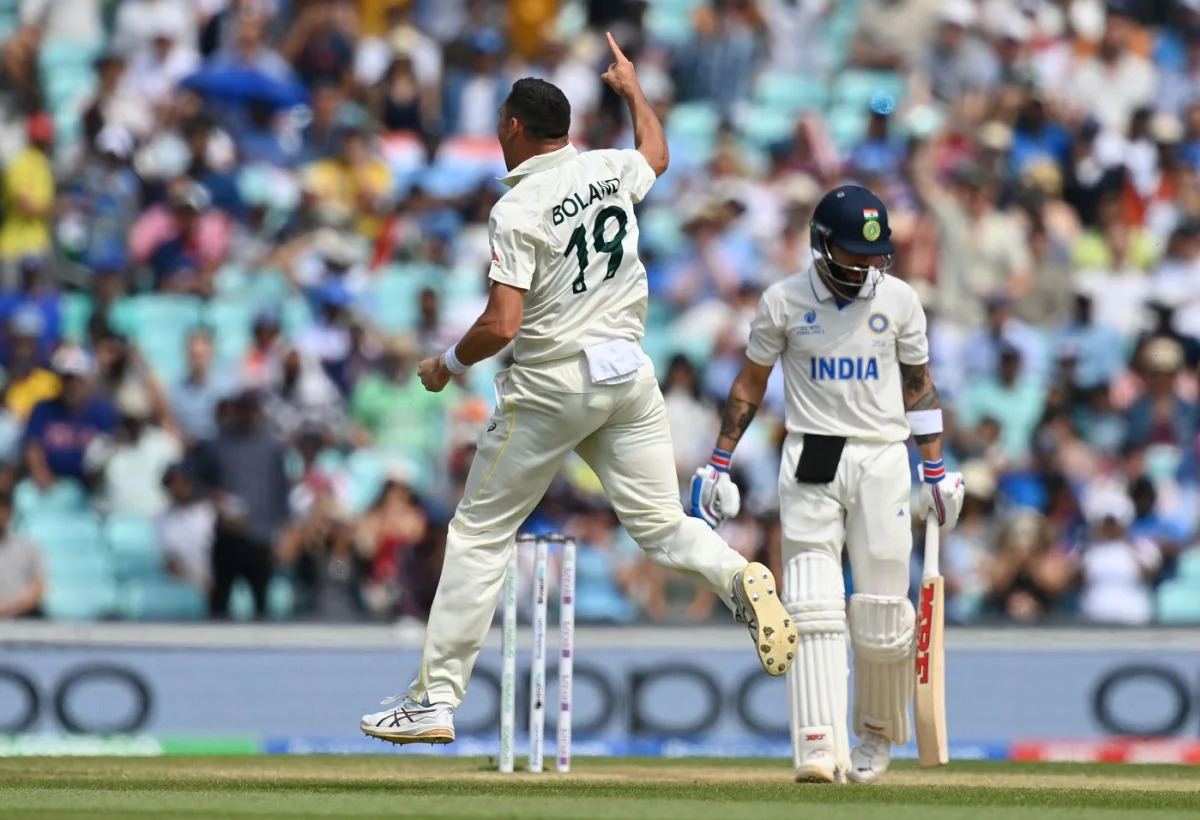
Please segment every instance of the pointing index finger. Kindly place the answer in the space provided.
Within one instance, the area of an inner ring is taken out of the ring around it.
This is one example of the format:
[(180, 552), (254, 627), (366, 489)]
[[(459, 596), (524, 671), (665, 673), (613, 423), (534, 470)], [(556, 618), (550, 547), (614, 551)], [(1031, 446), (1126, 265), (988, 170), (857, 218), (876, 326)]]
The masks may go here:
[(611, 49), (618, 62), (626, 61), (627, 59), (617, 44), (610, 32), (606, 32), (606, 36)]

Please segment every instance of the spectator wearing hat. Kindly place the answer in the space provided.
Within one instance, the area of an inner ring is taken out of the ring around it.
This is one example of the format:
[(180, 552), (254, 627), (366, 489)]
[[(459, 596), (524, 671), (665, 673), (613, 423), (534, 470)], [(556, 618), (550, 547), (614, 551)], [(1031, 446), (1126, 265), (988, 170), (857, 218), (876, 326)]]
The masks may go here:
[(249, 584), (259, 618), (266, 614), (266, 592), (273, 568), (275, 547), (289, 519), (288, 484), (285, 468), (285, 449), (279, 439), (263, 428), (258, 391), (245, 389), (231, 401), (229, 422), (213, 440), (202, 444), (195, 453), (196, 478), (218, 514), (213, 549), (213, 582), (210, 598), (210, 609), (215, 618), (227, 618), (229, 595), (235, 580), (242, 578)]
[(162, 287), (175, 290), (207, 290), (210, 277), (224, 261), (229, 249), (229, 228), (226, 218), (218, 211), (211, 208), (211, 199), (202, 185), (184, 177), (171, 185), (166, 204), (155, 205), (146, 211), (131, 228), (129, 239), (130, 253), (135, 264), (147, 264), (153, 272), (157, 283)]
[(504, 38), (497, 31), (486, 29), (475, 33), (470, 43), (472, 57), (468, 68), (448, 71), (443, 89), (442, 107), (443, 117), (443, 131), (446, 135), (495, 139), (496, 113), (508, 93), (510, 85), (500, 63), (500, 58), (505, 48)]
[[(194, 36), (188, 41), (185, 33), (187, 26), (171, 15), (148, 15), (138, 35), (146, 39), (144, 43), (125, 50), (129, 62), (125, 79), (128, 89), (157, 109), (167, 103), (180, 81), (196, 72), (202, 62), (194, 44)], [(174, 5), (174, 0), (141, 0), (149, 3)], [(127, 4), (122, 7), (122, 12), (129, 8)]]
[(156, 534), (163, 553), (165, 567), (171, 576), (195, 587), (208, 596), (212, 588), (213, 564), (213, 546), (216, 524), (216, 512), (210, 500), (198, 490), (190, 467), (185, 462), (175, 462), (164, 471), (160, 481), (168, 499), (168, 506), (155, 519)]
[(345, 430), (345, 401), (333, 381), (325, 371), (318, 359), (294, 347), (285, 347), (280, 354), (279, 367), (271, 373), (263, 394), (263, 414), (272, 432), (283, 441), (290, 442), (299, 430), (307, 424), (317, 424), (339, 436)]
[(170, 402), (185, 442), (189, 448), (202, 441), (210, 440), (217, 435), (216, 409), (220, 400), (230, 392), (229, 380), (214, 372), (213, 361), (213, 341), (211, 331), (206, 328), (195, 328), (188, 335), (186, 342), (187, 374), (171, 391)]
[(946, 104), (958, 103), (963, 97), (985, 93), (999, 82), (999, 66), (995, 53), (973, 35), (978, 16), (973, 0), (943, 0), (939, 11), (940, 25), (938, 35), (924, 56), (921, 66), (922, 80), (928, 84), (934, 98)]
[(362, 376), (350, 398), (350, 416), (355, 426), (355, 440), (362, 446), (370, 446), (395, 453), (431, 455), (441, 439), (438, 427), (446, 411), (458, 398), (461, 392), (456, 385), (441, 393), (424, 392), (416, 373), (418, 351), (414, 340), (407, 336), (397, 336), (386, 341), (377, 371)]
[(45, 570), (41, 552), (37, 545), (26, 537), (17, 534), (10, 529), (13, 513), (13, 500), (10, 490), (0, 491), (0, 620), (34, 615), (38, 614), (45, 590)]
[(48, 360), (50, 353), (60, 340), (62, 305), (61, 294), (54, 282), (50, 264), (50, 257), (40, 256), (26, 256), (17, 263), (17, 286), (0, 289), (0, 319), (8, 319), (19, 313), (39, 314), (41, 319), (40, 331), (38, 339), (38, 355), (42, 361)]
[(985, 417), (999, 420), (1001, 425), (1000, 442), (1009, 458), (1018, 459), (1029, 452), (1033, 433), (1041, 417), (1045, 393), (1044, 387), (1025, 375), (1020, 350), (1006, 344), (1000, 349), (999, 366), (995, 375), (989, 378), (980, 378), (969, 383), (964, 390), (958, 409), (960, 425), (973, 430)]
[(84, 469), (95, 491), (95, 504), (102, 512), (150, 516), (158, 515), (167, 508), (168, 499), (160, 478), (168, 466), (178, 461), (183, 456), (183, 446), (177, 437), (154, 424), (152, 399), (145, 387), (133, 382), (128, 382), (116, 392), (115, 404), (119, 419), (118, 427), (109, 435), (98, 436), (89, 443), (84, 456)]
[(1181, 116), (1188, 105), (1200, 101), (1200, 25), (1194, 25), (1184, 31), (1184, 39), (1186, 50), (1185, 64), (1181, 68), (1160, 72), (1156, 103), (1156, 108), (1162, 112)]
[(919, 147), (912, 161), (914, 188), (919, 200), (932, 214), (940, 245), (937, 269), (937, 290), (943, 315), (948, 319), (968, 326), (980, 323), (984, 317), (984, 300), (988, 294), (1003, 292), (1017, 299), (1031, 286), (1033, 274), (1031, 252), (1021, 223), (1011, 214), (996, 208), (997, 191), (994, 180), (987, 172), (972, 164), (961, 164), (956, 168), (953, 187), (947, 188), (938, 180), (933, 164), (936, 140)]
[(241, 384), (260, 388), (265, 387), (278, 368), (285, 343), (281, 334), (281, 318), (275, 310), (261, 310), (253, 319), (251, 334), (251, 344), (239, 366), (238, 380)]
[(123, 268), (127, 260), (127, 237), (140, 212), (141, 198), (141, 182), (130, 165), (136, 142), (133, 135), (121, 125), (105, 125), (93, 142), (94, 154), (86, 163), (78, 176), (68, 184), (61, 203), (62, 213), (58, 221), (58, 236), (65, 252), (90, 267)]
[(868, 0), (860, 5), (856, 31), (851, 38), (851, 64), (865, 68), (899, 69), (915, 67), (920, 63), (922, 49), (932, 38), (938, 23), (938, 11), (942, 0)]
[(8, 379), (4, 389), (3, 405), (5, 409), (23, 425), (35, 406), (41, 402), (58, 396), (61, 389), (59, 377), (49, 370), (42, 367), (39, 352), (39, 341), (44, 325), (43, 316), (35, 309), (25, 308), (17, 311), (10, 317), (8, 326), (9, 342), (5, 367)]
[(297, 348), (304, 354), (318, 361), (332, 380), (340, 386), (344, 381), (344, 371), (351, 353), (351, 313), (352, 297), (342, 280), (332, 279), (323, 284), (313, 295), (316, 309), (316, 320), (302, 331), (296, 341)]
[(62, 384), (61, 395), (34, 405), (24, 432), (23, 444), (26, 463), (31, 477), (41, 489), (47, 489), (60, 479), (85, 481), (84, 454), (89, 444), (98, 436), (112, 433), (117, 427), (117, 414), (111, 403), (93, 393), (94, 365), (90, 357), (79, 347), (65, 346), (56, 351), (51, 365)]
[(373, 148), (364, 129), (358, 125), (342, 130), (340, 148), (337, 156), (319, 160), (306, 170), (307, 183), (320, 202), (337, 205), (355, 216), (354, 224), (358, 233), (370, 240), (377, 238), (381, 223), (380, 218), (388, 205), (393, 181), (391, 170)]
[(1138, 108), (1153, 104), (1157, 79), (1154, 65), (1133, 51), (1132, 46), (1137, 30), (1137, 22), (1133, 17), (1131, 0), (1109, 0), (1107, 17), (1098, 51), (1095, 55), (1081, 60), (1072, 68), (1065, 95), (1071, 103), (1095, 117), (1103, 127), (1119, 133), (1124, 132), (1134, 111)]
[(1185, 364), (1182, 347), (1175, 339), (1156, 337), (1146, 341), (1141, 349), (1137, 364), (1145, 385), (1145, 393), (1128, 408), (1127, 415), (1129, 421), (1126, 448), (1139, 449), (1152, 445), (1163, 445), (1192, 453), (1197, 431), (1197, 406), (1194, 399), (1183, 397), (1177, 380)]
[(29, 117), (26, 129), (27, 145), (5, 166), (1, 181), (4, 222), (0, 223), (0, 261), (10, 265), (27, 256), (44, 256), (49, 252), (51, 245), (51, 223), (56, 187), (50, 155), (54, 138), (54, 124), (48, 113), (38, 112)]

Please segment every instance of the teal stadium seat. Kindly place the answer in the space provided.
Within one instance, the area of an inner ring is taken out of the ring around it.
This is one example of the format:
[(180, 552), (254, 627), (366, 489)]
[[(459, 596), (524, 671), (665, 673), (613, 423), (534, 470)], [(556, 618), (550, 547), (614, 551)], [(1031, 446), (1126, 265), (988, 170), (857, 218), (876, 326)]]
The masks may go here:
[(1177, 578), (1188, 581), (1197, 591), (1198, 598), (1200, 596), (1200, 549), (1194, 547), (1181, 553), (1178, 559), (1177, 572)]
[[(294, 612), (294, 589), (290, 579), (277, 574), (270, 580), (267, 590), (267, 614), (270, 619), (276, 621), (285, 621), (290, 619)], [(252, 591), (244, 580), (240, 579), (232, 587), (229, 604), (229, 614), (232, 619), (239, 622), (251, 621), (254, 617), (254, 604)]]
[(831, 104), (865, 112), (869, 111), (869, 103), (876, 93), (886, 93), (893, 96), (897, 105), (906, 97), (907, 87), (903, 76), (895, 72), (877, 70), (849, 69), (840, 73), (834, 81)]
[(740, 132), (745, 140), (754, 147), (766, 148), (778, 143), (789, 141), (794, 136), (798, 115), (791, 111), (757, 105), (748, 108), (741, 121)]
[(93, 299), (87, 294), (78, 292), (68, 292), (63, 294), (60, 302), (62, 334), (65, 338), (78, 344), (84, 343), (87, 336), (87, 328), (94, 309)]
[(49, 619), (61, 621), (95, 621), (112, 617), (117, 609), (117, 589), (110, 577), (96, 576), (90, 578), (67, 581), (56, 581), (52, 576), (42, 603), (43, 612)]
[(105, 540), (113, 559), (115, 573), (120, 580), (127, 580), (137, 578), (159, 578), (163, 576), (163, 561), (153, 519), (146, 517), (130, 515), (111, 515), (105, 524)]
[(313, 315), (308, 303), (302, 296), (290, 296), (282, 303), (282, 328), (284, 335), (293, 339), (313, 322)]
[(393, 333), (412, 330), (415, 326), (418, 315), (418, 296), (425, 283), (422, 268), (415, 266), (390, 266), (373, 285), (369, 308), (375, 322), (384, 332)]
[(136, 621), (180, 621), (199, 620), (206, 617), (208, 610), (207, 600), (199, 589), (175, 580), (164, 578), (153, 580), (137, 580), (127, 583), (121, 588), (118, 601), (118, 609), (123, 618)]
[(670, 145), (683, 145), (701, 161), (711, 157), (715, 150), (717, 133), (720, 123), (720, 117), (716, 108), (712, 104), (701, 101), (680, 102), (672, 108), (665, 124), (665, 129)]
[(775, 71), (766, 71), (755, 81), (754, 98), (761, 106), (794, 113), (823, 109), (827, 101), (826, 85), (821, 79), (793, 72)]
[(682, 46), (691, 38), (695, 30), (693, 17), (696, 7), (702, 4), (705, 0), (657, 0), (648, 6), (645, 16), (645, 26), (648, 34), (655, 40), (670, 46)]
[(202, 323), (204, 303), (197, 297), (173, 294), (149, 294), (135, 297), (133, 309), (135, 328), (130, 336), (138, 345), (147, 362), (164, 383), (173, 384), (181, 379), (186, 373), (185, 339), (189, 332)]
[(214, 335), (215, 357), (219, 367), (228, 366), (240, 360), (252, 343), (252, 326), (256, 310), (252, 301), (246, 296), (236, 297), (227, 296), (214, 299), (208, 305), (205, 316), (207, 323), (212, 329)]
[(82, 486), (75, 481), (65, 480), (58, 482), (46, 490), (40, 490), (32, 480), (24, 479), (17, 484), (14, 490), (14, 508), (19, 528), (23, 528), (27, 523), (37, 519), (64, 515), (84, 515), (88, 509), (88, 500)]
[(1200, 584), (1191, 579), (1177, 579), (1162, 583), (1156, 592), (1157, 622), (1166, 625), (1200, 625)]
[(60, 550), (67, 552), (89, 549), (99, 550), (103, 544), (100, 521), (95, 515), (88, 513), (70, 514), (66, 512), (50, 516), (37, 516), (23, 523), (23, 531), (47, 552)]
[(828, 113), (826, 124), (830, 137), (841, 150), (848, 150), (865, 135), (868, 116), (866, 108), (855, 108), (840, 106)]

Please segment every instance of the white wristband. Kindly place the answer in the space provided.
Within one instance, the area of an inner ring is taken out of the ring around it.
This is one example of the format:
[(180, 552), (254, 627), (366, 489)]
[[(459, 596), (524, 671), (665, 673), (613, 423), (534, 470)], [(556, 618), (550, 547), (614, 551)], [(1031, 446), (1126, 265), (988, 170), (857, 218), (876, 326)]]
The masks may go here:
[(449, 371), (454, 374), (459, 374), (465, 372), (469, 366), (462, 363), (456, 356), (456, 345), (448, 349), (443, 356), (444, 363)]
[(943, 432), (943, 418), (941, 409), (927, 409), (929, 410), (910, 411), (905, 414), (911, 427), (913, 435), (927, 435)]

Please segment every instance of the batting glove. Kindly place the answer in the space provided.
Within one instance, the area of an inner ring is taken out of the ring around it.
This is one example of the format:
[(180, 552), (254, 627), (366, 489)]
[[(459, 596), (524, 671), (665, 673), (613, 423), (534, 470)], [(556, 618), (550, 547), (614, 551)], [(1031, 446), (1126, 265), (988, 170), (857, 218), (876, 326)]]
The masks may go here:
[(692, 515), (703, 520), (714, 529), (727, 519), (736, 517), (740, 510), (740, 492), (729, 476), (731, 453), (718, 449), (714, 449), (710, 462), (696, 471), (691, 482), (691, 499)]
[(963, 504), (965, 486), (961, 473), (947, 473), (943, 460), (933, 461), (924, 461), (919, 470), (922, 480), (922, 486), (917, 500), (916, 513), (918, 518), (935, 517), (941, 527), (953, 528), (956, 524)]

